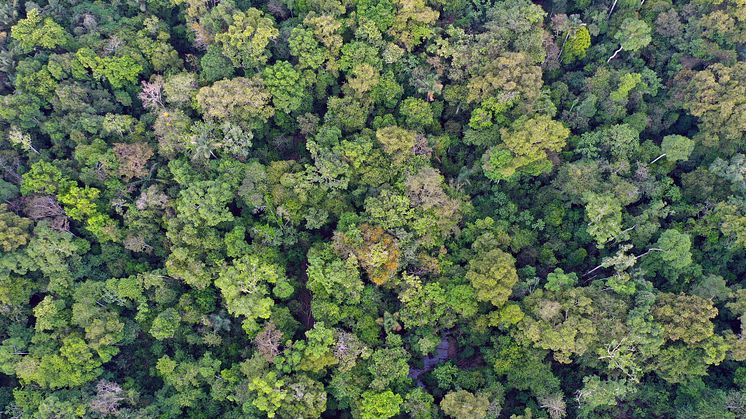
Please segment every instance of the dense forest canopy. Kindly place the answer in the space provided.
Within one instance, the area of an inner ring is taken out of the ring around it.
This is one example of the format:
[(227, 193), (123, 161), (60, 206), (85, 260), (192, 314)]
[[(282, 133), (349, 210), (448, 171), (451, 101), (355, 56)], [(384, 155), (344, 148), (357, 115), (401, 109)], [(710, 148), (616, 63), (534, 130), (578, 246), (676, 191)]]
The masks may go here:
[(746, 417), (746, 33), (746, 0), (226, 0), (1, 0), (0, 5), (0, 416), (11, 418), (264, 418), (672, 418), (733, 419)]

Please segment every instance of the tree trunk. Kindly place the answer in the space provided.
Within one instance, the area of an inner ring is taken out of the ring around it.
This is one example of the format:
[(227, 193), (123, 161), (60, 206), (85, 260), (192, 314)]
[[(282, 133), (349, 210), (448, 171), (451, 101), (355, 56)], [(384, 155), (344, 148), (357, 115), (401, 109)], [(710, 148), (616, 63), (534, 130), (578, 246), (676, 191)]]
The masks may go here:
[(607, 21), (609, 19), (618, 1), (619, 0), (614, 0), (607, 17)]
[(650, 162), (649, 164), (652, 164), (659, 160), (665, 156), (666, 156), (666, 153), (664, 153), (662, 154)]
[(607, 63), (611, 61), (612, 59), (616, 57), (618, 53), (622, 51), (623, 47), (621, 46), (616, 50), (612, 56), (608, 58)]

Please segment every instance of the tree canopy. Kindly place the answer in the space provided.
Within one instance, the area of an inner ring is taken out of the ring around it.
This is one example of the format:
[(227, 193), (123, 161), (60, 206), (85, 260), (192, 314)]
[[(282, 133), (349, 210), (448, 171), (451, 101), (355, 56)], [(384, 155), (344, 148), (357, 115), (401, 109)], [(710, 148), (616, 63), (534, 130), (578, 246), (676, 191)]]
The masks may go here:
[(746, 418), (746, 3), (742, 0), (539, 1), (331, 0), (10, 0), (0, 1), (0, 418), (313, 418), (378, 419)]

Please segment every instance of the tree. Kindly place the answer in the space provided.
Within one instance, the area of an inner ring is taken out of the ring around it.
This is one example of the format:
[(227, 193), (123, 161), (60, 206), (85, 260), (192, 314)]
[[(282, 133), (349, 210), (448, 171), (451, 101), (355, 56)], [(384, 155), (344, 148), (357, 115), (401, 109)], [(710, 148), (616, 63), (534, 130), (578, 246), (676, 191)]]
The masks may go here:
[(260, 334), (259, 332), (254, 339), (254, 343), (258, 351), (268, 362), (272, 362), (274, 359), (280, 352), (279, 348), (284, 334), (279, 330), (277, 328), (274, 323), (270, 321), (271, 322), (266, 323)]
[(651, 162), (651, 164), (663, 157), (665, 157), (670, 161), (683, 161), (688, 160), (690, 155), (694, 148), (694, 141), (686, 137), (679, 135), (669, 135), (664, 137), (661, 144), (662, 154)]
[(331, 301), (339, 305), (346, 304), (354, 305), (359, 303), (362, 295), (363, 284), (358, 267), (358, 261), (353, 257), (342, 260), (335, 254), (330, 246), (318, 246), (310, 249), (308, 253), (308, 265), (307, 272), (308, 278), (307, 287), (312, 293), (315, 299)]
[(295, 70), (291, 64), (286, 61), (280, 61), (271, 66), (264, 69), (262, 77), (267, 88), (272, 95), (272, 103), (277, 110), (286, 113), (290, 113), (301, 107), (305, 91), (305, 80), (299, 72)]
[(81, 255), (87, 253), (90, 248), (90, 243), (74, 236), (68, 232), (63, 232), (52, 229), (48, 222), (44, 221), (37, 224), (34, 228), (32, 238), (24, 250), (31, 263), (31, 269), (40, 271), (49, 281), (47, 287), (49, 291), (62, 295), (71, 295), (73, 281), (81, 272), (82, 259)]
[(495, 97), (502, 101), (508, 101), (518, 99), (523, 107), (530, 109), (534, 102), (539, 96), (542, 83), (540, 67), (532, 64), (528, 55), (518, 52), (506, 52), (485, 63), (485, 68), (473, 77), (468, 79), (466, 100), (471, 103), (480, 102), (489, 98)]
[(314, 31), (300, 27), (296, 27), (292, 29), (288, 42), (291, 54), (298, 59), (298, 65), (300, 69), (310, 69), (315, 70), (320, 68), (329, 57), (328, 51), (324, 49), (314, 35)]
[(265, 377), (252, 377), (247, 387), (249, 391), (256, 394), (252, 403), (258, 410), (265, 413), (268, 418), (274, 418), (283, 402), (288, 398), (288, 390), (283, 388), (285, 384), (284, 380), (278, 379), (276, 371), (270, 371)]
[(203, 225), (210, 227), (218, 225), (222, 222), (231, 221), (234, 217), (227, 208), (227, 204), (232, 201), (233, 195), (233, 189), (228, 183), (217, 181), (199, 181), (191, 184), (179, 192), (179, 197), (176, 201), (176, 208), (177, 212), (182, 219), (187, 220), (196, 226)]
[(698, 350), (679, 344), (675, 344), (667, 347), (661, 350), (654, 360), (653, 369), (657, 375), (670, 384), (679, 384), (689, 381), (694, 378), (707, 375), (707, 365)]
[(625, 73), (620, 77), (619, 84), (618, 88), (609, 95), (610, 99), (618, 102), (625, 103), (628, 101), (629, 96), (630, 92), (642, 82), (642, 75), (639, 73)]
[(316, 322), (313, 327), (305, 333), (306, 339), (293, 342), (289, 342), (282, 355), (276, 358), (275, 363), (278, 369), (286, 373), (297, 371), (303, 372), (318, 373), (337, 363), (337, 359), (334, 355), (334, 330), (328, 327), (322, 322)]
[(405, 125), (413, 129), (421, 128), (421, 129), (432, 125), (435, 121), (431, 107), (429, 102), (416, 98), (406, 98), (400, 106), (399, 110), (404, 120)]
[(625, 380), (607, 380), (603, 381), (596, 375), (583, 378), (584, 387), (576, 393), (576, 399), (580, 406), (580, 414), (584, 417), (592, 417), (593, 413), (602, 408), (616, 406), (619, 400), (623, 400), (634, 392), (634, 388), (628, 385)]
[(391, 348), (385, 348), (374, 351), (369, 359), (368, 370), (373, 377), (370, 387), (374, 390), (383, 391), (390, 387), (395, 388), (405, 383), (408, 378), (409, 368), (408, 361), (410, 357), (409, 353), (401, 347), (395, 347)]
[(62, 338), (62, 346), (54, 353), (42, 356), (40, 360), (28, 356), (18, 364), (16, 373), (21, 382), (28, 383), (34, 382), (44, 388), (58, 389), (66, 387), (71, 388), (83, 385), (96, 379), (102, 372), (101, 363), (94, 355), (83, 339), (78, 336), (73, 335)]
[(191, 103), (196, 93), (197, 86), (196, 75), (188, 72), (177, 73), (166, 77), (163, 87), (163, 92), (165, 95), (166, 103), (173, 106), (182, 107), (188, 107)]
[(663, 232), (656, 243), (656, 248), (661, 250), (660, 256), (663, 261), (668, 264), (674, 269), (681, 269), (687, 267), (692, 263), (692, 259), (690, 250), (691, 246), (691, 239), (687, 234), (683, 234), (676, 230), (672, 229), (668, 229)]
[(417, 387), (406, 395), (404, 403), (402, 407), (405, 412), (415, 419), (429, 419), (434, 416), (437, 409), (434, 405), (434, 400), (433, 396), (426, 392), (423, 388)]
[(694, 344), (706, 340), (714, 334), (714, 326), (711, 319), (718, 315), (718, 310), (713, 306), (712, 302), (701, 297), (691, 295), (664, 293), (658, 296), (653, 313), (654, 319), (663, 326), (666, 338), (672, 341), (681, 340), (688, 344)]
[(148, 161), (154, 154), (152, 148), (146, 143), (114, 143), (114, 151), (119, 161), (119, 173), (125, 180), (129, 180), (133, 178), (142, 178), (148, 174), (148, 169), (146, 165)]
[(160, 312), (153, 321), (150, 331), (151, 335), (158, 340), (173, 338), (178, 329), (181, 318), (177, 310), (172, 307)]
[(571, 36), (569, 31), (562, 50), (562, 62), (565, 64), (569, 64), (576, 60), (582, 60), (586, 55), (586, 50), (591, 46), (591, 40), (590, 33), (586, 25), (584, 25), (575, 30)]
[(558, 152), (563, 148), (570, 131), (560, 123), (552, 120), (549, 116), (540, 115), (532, 118), (522, 118), (515, 122), (510, 130), (501, 129), (502, 144), (489, 149), (482, 157), (482, 167), (486, 176), (490, 179), (496, 181), (511, 178), (520, 173), (536, 175), (551, 169), (551, 163), (548, 159), (547, 151)]
[(539, 398), (539, 400), (541, 407), (547, 410), (549, 414), (551, 419), (559, 419), (563, 418), (567, 415), (566, 406), (567, 408), (564, 396), (560, 393), (550, 395)]
[(10, 143), (23, 149), (27, 151), (31, 151), (35, 153), (35, 154), (39, 154), (38, 150), (35, 149), (32, 144), (30, 135), (21, 131), (21, 130), (16, 127), (11, 127), (8, 135), (8, 139)]
[(368, 63), (361, 63), (363, 64), (356, 65), (352, 68), (350, 76), (348, 78), (347, 86), (359, 97), (365, 97), (370, 92), (377, 87), (381, 80), (378, 70), (372, 65)]
[(391, 156), (395, 162), (401, 163), (413, 154), (413, 150), (416, 140), (416, 136), (414, 132), (394, 126), (390, 126), (381, 128), (376, 131), (376, 139), (381, 145), (385, 153)]
[(76, 53), (76, 57), (81, 64), (86, 68), (90, 69), (95, 77), (100, 79), (105, 78), (111, 85), (115, 89), (121, 89), (127, 84), (135, 84), (139, 75), (143, 69), (142, 65), (129, 55), (118, 57), (101, 57), (96, 55), (94, 51), (89, 48), (81, 48)]
[(595, 239), (598, 247), (603, 248), (606, 243), (615, 238), (622, 232), (622, 207), (618, 200), (613, 196), (609, 194), (596, 194), (589, 191), (583, 195), (586, 202), (586, 216), (589, 222), (587, 229), (589, 234)]
[(486, 417), (488, 409), (490, 404), (488, 398), (483, 395), (475, 394), (465, 390), (460, 390), (447, 393), (440, 403), (441, 408), (445, 414), (456, 419), (462, 419), (482, 417)]
[(258, 320), (263, 319), (269, 319), (274, 302), (271, 297), (271, 293), (280, 298), (288, 298), (292, 293), (292, 288), (286, 279), (284, 269), (280, 266), (256, 255), (245, 255), (220, 271), (215, 285), (221, 292), (228, 308), (228, 312), (235, 316), (244, 316), (242, 325), (246, 333), (253, 336), (259, 331)]
[(546, 289), (552, 291), (559, 291), (562, 289), (568, 289), (574, 287), (578, 280), (578, 276), (574, 273), (567, 274), (560, 268), (556, 268), (554, 272), (547, 274), (547, 282), (544, 287)]
[(396, 416), (400, 411), (400, 406), (403, 402), (402, 396), (389, 390), (381, 392), (367, 391), (362, 394), (360, 406), (360, 414), (363, 419), (384, 419)]
[(419, 44), (426, 38), (430, 36), (431, 32), (429, 25), (436, 21), (439, 16), (438, 12), (429, 8), (424, 0), (398, 0), (396, 3), (398, 9), (390, 28), (389, 33), (410, 51)]
[(165, 383), (163, 390), (166, 395), (170, 394), (171, 396), (168, 402), (169, 410), (178, 416), (183, 407), (198, 406), (200, 402), (207, 403), (207, 394), (203, 388), (214, 381), (220, 370), (221, 361), (213, 357), (212, 353), (207, 352), (196, 360), (180, 351), (173, 358), (167, 354), (162, 356), (156, 361), (155, 370)]
[(722, 146), (731, 149), (737, 144), (741, 144), (746, 128), (746, 123), (742, 116), (746, 107), (746, 91), (744, 87), (744, 73), (746, 73), (746, 63), (738, 62), (731, 66), (715, 63), (700, 71), (694, 72), (681, 72), (677, 78), (676, 90), (677, 96), (683, 98), (683, 106), (692, 115), (699, 118), (699, 132), (695, 139), (710, 147)]
[(299, 374), (287, 378), (287, 385), (289, 392), (289, 397), (283, 400), (278, 412), (281, 417), (295, 417), (318, 418), (326, 411), (327, 405), (327, 395), (321, 382), (312, 379), (305, 375)]
[(395, 275), (399, 268), (400, 249), (396, 240), (393, 236), (386, 233), (381, 227), (362, 224), (358, 230), (351, 232), (363, 240), (352, 242), (353, 238), (348, 236), (338, 236), (336, 245), (354, 255), (360, 265), (366, 272), (370, 281), (377, 285), (383, 285)]
[(119, 413), (120, 409), (120, 403), (128, 401), (128, 396), (119, 384), (102, 379), (97, 382), (96, 387), (96, 395), (90, 402), (89, 406), (92, 411), (101, 415), (115, 415)]
[(30, 239), (29, 229), (32, 223), (29, 219), (21, 217), (8, 210), (7, 204), (0, 204), (0, 248), (5, 252), (11, 252), (27, 244)]
[(196, 101), (204, 115), (209, 119), (226, 120), (251, 129), (265, 122), (274, 114), (274, 110), (269, 104), (272, 95), (266, 88), (263, 81), (258, 76), (250, 79), (238, 77), (233, 79), (216, 81), (213, 85), (201, 88), (196, 95)]
[(151, 82), (141, 81), (142, 89), (138, 96), (143, 105), (146, 109), (157, 110), (164, 106), (163, 93), (163, 76), (154, 76)]
[(621, 26), (618, 31), (614, 34), (614, 39), (620, 43), (620, 47), (614, 53), (607, 61), (608, 62), (615, 58), (617, 54), (623, 50), (634, 52), (646, 47), (652, 41), (650, 26), (644, 21), (634, 18), (628, 18), (623, 21)]
[(589, 290), (582, 288), (573, 288), (558, 292), (538, 290), (524, 299), (523, 304), (525, 315), (517, 325), (521, 340), (527, 340), (538, 348), (552, 350), (555, 360), (566, 365), (572, 362), (570, 357), (574, 355), (581, 356), (589, 350), (596, 341), (598, 335), (596, 314), (597, 310), (593, 305), (593, 301), (589, 295)]
[(200, 60), (200, 64), (201, 70), (200, 75), (203, 80), (209, 83), (224, 79), (227, 79), (234, 75), (234, 68), (231, 64), (231, 60), (224, 56), (221, 49), (218, 45), (213, 44), (208, 47), (207, 51)]
[(39, 9), (35, 7), (28, 10), (26, 18), (19, 21), (11, 28), (11, 37), (18, 42), (21, 52), (26, 53), (30, 53), (36, 48), (41, 47), (47, 49), (55, 49), (59, 47), (64, 47), (69, 41), (69, 36), (62, 27), (49, 17), (42, 19)]
[(279, 36), (279, 31), (275, 28), (273, 20), (267, 17), (259, 10), (253, 7), (243, 12), (237, 12), (232, 17), (232, 23), (225, 32), (215, 35), (215, 41), (222, 45), (223, 54), (230, 59), (234, 66), (243, 68), (247, 70), (253, 70), (266, 63), (269, 57), (268, 43)]
[(54, 165), (45, 161), (41, 160), (31, 165), (30, 170), (24, 174), (20, 190), (21, 194), (26, 195), (35, 192), (50, 194), (54, 194), (64, 192), (70, 187), (71, 183), (69, 179), (64, 178), (61, 170)]
[(509, 254), (499, 249), (494, 249), (486, 251), (478, 251), (475, 257), (469, 261), (466, 277), (470, 282), (476, 291), (476, 296), (479, 301), (488, 301), (495, 306), (500, 307), (507, 301), (518, 278), (515, 267), (515, 259)]

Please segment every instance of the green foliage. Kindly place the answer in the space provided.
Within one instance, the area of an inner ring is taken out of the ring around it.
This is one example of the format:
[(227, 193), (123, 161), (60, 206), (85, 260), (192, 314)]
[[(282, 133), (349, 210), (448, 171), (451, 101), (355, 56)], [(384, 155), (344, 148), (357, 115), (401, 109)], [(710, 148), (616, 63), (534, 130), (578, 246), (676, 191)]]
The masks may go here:
[(395, 162), (402, 162), (412, 155), (416, 139), (416, 136), (414, 132), (395, 126), (381, 128), (376, 131), (376, 139), (381, 145), (385, 153), (392, 157)]
[(414, 129), (426, 127), (434, 123), (433, 113), (429, 104), (429, 103), (423, 100), (414, 98), (407, 98), (402, 103), (399, 110), (404, 119), (404, 122), (406, 126)]
[(581, 60), (585, 58), (587, 49), (591, 46), (591, 40), (590, 33), (587, 26), (582, 26), (576, 30), (573, 34), (568, 37), (563, 49), (562, 62), (565, 64), (569, 64), (576, 60)]
[(523, 173), (531, 175), (538, 175), (551, 169), (551, 163), (548, 159), (547, 151), (558, 152), (563, 148), (570, 131), (560, 123), (546, 116), (542, 115), (534, 118), (527, 118), (521, 119), (514, 123), (511, 130), (501, 129), (501, 136), (502, 144), (492, 148), (485, 153), (482, 158), (482, 168), (489, 179), (496, 181), (513, 178), (517, 174)]
[(540, 290), (535, 292), (524, 301), (526, 315), (517, 326), (522, 332), (521, 338), (530, 340), (536, 346), (542, 349), (552, 350), (555, 359), (561, 363), (570, 363), (572, 355), (582, 356), (594, 343), (598, 333), (597, 325), (592, 316), (597, 313), (592, 300), (587, 293), (588, 289), (578, 288), (573, 288), (569, 290), (556, 293)]
[(669, 135), (664, 137), (661, 143), (661, 148), (664, 154), (666, 154), (666, 159), (672, 161), (683, 161), (688, 160), (694, 148), (694, 141), (686, 137), (679, 135)]
[(215, 284), (222, 294), (229, 312), (234, 315), (245, 317), (242, 324), (245, 331), (253, 335), (259, 328), (257, 321), (261, 319), (268, 319), (271, 314), (271, 310), (274, 303), (270, 293), (274, 290), (280, 290), (281, 297), (287, 297), (288, 293), (284, 289), (287, 280), (281, 267), (256, 255), (247, 255), (235, 260), (233, 264), (220, 271)]
[(615, 33), (614, 38), (620, 43), (622, 48), (627, 51), (634, 52), (647, 46), (652, 41), (650, 26), (644, 21), (634, 18), (628, 18), (623, 21), (619, 30)]
[(622, 232), (622, 208), (618, 200), (613, 196), (609, 194), (597, 194), (589, 192), (584, 195), (586, 203), (585, 211), (589, 224), (587, 228), (588, 232), (595, 240), (599, 248), (603, 248), (607, 242), (617, 237)]
[(234, 66), (250, 70), (254, 69), (268, 61), (269, 55), (267, 48), (268, 44), (279, 35), (273, 21), (256, 8), (250, 8), (244, 12), (238, 12), (231, 16), (231, 24), (226, 32), (222, 32), (216, 35), (215, 40), (222, 45), (223, 54), (230, 59)]
[(209, 86), (204, 87), (199, 90), (196, 97), (196, 101), (204, 115), (209, 119), (226, 120), (248, 128), (254, 128), (265, 122), (274, 114), (274, 110), (269, 104), (271, 95), (261, 79), (255, 77), (250, 79), (239, 77), (228, 80), (220, 80)]
[(503, 418), (746, 418), (746, 338), (746, 293), (741, 280), (746, 274), (746, 83), (743, 0), (589, 2), (370, 0), (172, 1), (0, 1), (0, 415), (16, 418), (132, 417), (137, 418)]
[(215, 226), (223, 222), (234, 220), (226, 205), (233, 200), (233, 191), (229, 183), (218, 181), (198, 181), (191, 184), (180, 192), (179, 198), (176, 202), (177, 210), (184, 220), (189, 220), (196, 226), (204, 225), (207, 226)]
[(28, 383), (33, 382), (44, 388), (58, 389), (66, 387), (70, 388), (80, 386), (90, 382), (102, 373), (101, 365), (82, 338), (75, 336), (63, 337), (61, 348), (53, 353), (42, 356), (40, 360), (31, 357), (27, 357), (19, 363), (16, 372), (21, 382)]
[(212, 82), (230, 78), (234, 73), (234, 69), (231, 65), (231, 61), (223, 55), (220, 48), (215, 45), (210, 45), (205, 53), (200, 60), (201, 75), (204, 80), (208, 82)]
[(584, 387), (579, 391), (577, 399), (580, 405), (579, 414), (583, 417), (593, 417), (593, 414), (598, 414), (599, 410), (617, 405), (618, 401), (623, 400), (630, 394), (634, 392), (634, 388), (628, 385), (625, 380), (610, 380), (602, 381), (597, 375), (583, 378)]
[(9, 211), (6, 204), (0, 204), (0, 248), (5, 252), (11, 252), (27, 244), (30, 239), (29, 228), (31, 225), (31, 221), (25, 218), (19, 216), (14, 213)]
[(714, 334), (713, 325), (710, 319), (716, 316), (718, 312), (716, 308), (712, 306), (712, 302), (696, 296), (670, 294), (666, 293), (659, 296), (653, 314), (662, 325), (667, 339), (674, 341), (679, 340), (689, 343), (697, 343), (709, 338)]
[(264, 82), (272, 96), (272, 103), (277, 110), (286, 113), (290, 113), (296, 110), (301, 106), (305, 91), (305, 79), (302, 78), (300, 73), (295, 70), (291, 64), (285, 61), (281, 61), (271, 66), (265, 68), (262, 74)]
[(154, 320), (150, 329), (150, 334), (156, 339), (161, 340), (171, 338), (173, 338), (179, 326), (180, 318), (178, 311), (173, 308), (167, 308), (159, 313)]
[(400, 406), (403, 402), (402, 397), (390, 390), (382, 392), (365, 391), (362, 395), (360, 410), (360, 414), (363, 419), (384, 419), (396, 416), (400, 411)]
[(49, 17), (43, 19), (38, 8), (29, 8), (26, 18), (18, 21), (11, 29), (11, 37), (16, 40), (22, 53), (29, 53), (38, 48), (53, 49), (66, 46), (69, 41), (69, 36), (62, 27)]
[(621, 76), (618, 88), (610, 94), (610, 99), (621, 102), (626, 102), (628, 98), (630, 91), (636, 87), (642, 80), (641, 74), (637, 73), (627, 73)]
[(71, 182), (63, 177), (62, 172), (54, 165), (44, 161), (38, 161), (32, 165), (29, 171), (24, 174), (20, 190), (22, 194), (27, 195), (31, 193), (37, 193), (54, 194), (65, 191), (71, 186)]
[(475, 395), (465, 390), (460, 390), (447, 393), (440, 403), (441, 408), (445, 414), (456, 419), (462, 419), (478, 417), (486, 417), (488, 409), (490, 404), (488, 399), (483, 395)]
[(689, 236), (681, 233), (676, 230), (670, 229), (663, 232), (656, 243), (657, 248), (661, 249), (661, 259), (675, 269), (681, 269), (686, 267), (692, 263), (691, 250), (691, 241)]
[(105, 78), (111, 85), (115, 89), (120, 89), (129, 84), (135, 84), (139, 75), (143, 69), (142, 65), (129, 56), (115, 57), (98, 57), (92, 50), (84, 47), (76, 52), (76, 57), (83, 66), (91, 70), (95, 78)]
[(307, 286), (314, 296), (320, 300), (332, 301), (339, 305), (346, 304), (354, 305), (359, 303), (362, 296), (363, 283), (361, 279), (357, 261), (353, 256), (344, 261), (334, 254), (330, 246), (314, 247), (309, 250), (307, 271), (308, 279)]
[(560, 268), (556, 268), (554, 272), (547, 274), (547, 282), (544, 287), (545, 288), (550, 291), (559, 291), (562, 289), (566, 289), (571, 288), (576, 285), (578, 281), (578, 277), (575, 273), (571, 273), (567, 274)]
[(476, 298), (481, 301), (487, 301), (498, 307), (502, 306), (508, 299), (518, 278), (515, 267), (515, 259), (509, 254), (499, 249), (494, 249), (484, 252), (478, 252), (476, 256), (469, 261), (468, 269), (466, 276), (476, 291)]

